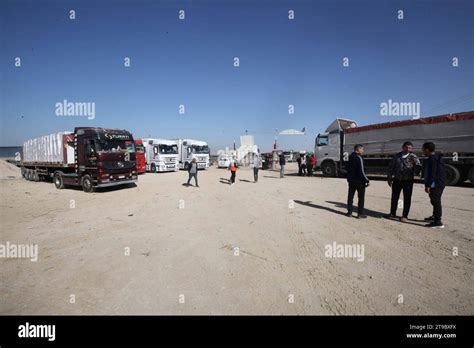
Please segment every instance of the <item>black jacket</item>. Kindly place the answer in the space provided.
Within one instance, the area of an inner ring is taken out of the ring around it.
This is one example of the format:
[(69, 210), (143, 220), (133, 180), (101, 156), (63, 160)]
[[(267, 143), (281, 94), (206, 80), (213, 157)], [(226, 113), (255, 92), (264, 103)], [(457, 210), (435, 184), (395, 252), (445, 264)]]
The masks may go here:
[(365, 174), (364, 167), (364, 163), (363, 158), (359, 155), (357, 153), (353, 152), (349, 157), (348, 161), (346, 165), (347, 173), (347, 180), (349, 183), (364, 184), (368, 183), (370, 181)]
[(426, 159), (423, 164), (423, 175), (425, 187), (433, 187), (433, 182), (435, 187), (442, 187), (446, 186), (446, 169), (441, 155), (437, 154), (433, 154)]
[(285, 157), (284, 155), (280, 155), (279, 158), (279, 164), (281, 165), (285, 165), (286, 163)]
[(410, 153), (404, 158), (403, 152), (400, 152), (393, 157), (389, 165), (387, 174), (389, 181), (393, 178), (400, 180), (408, 180), (412, 181), (414, 178), (414, 176), (419, 174), (420, 165), (420, 161), (414, 153)]

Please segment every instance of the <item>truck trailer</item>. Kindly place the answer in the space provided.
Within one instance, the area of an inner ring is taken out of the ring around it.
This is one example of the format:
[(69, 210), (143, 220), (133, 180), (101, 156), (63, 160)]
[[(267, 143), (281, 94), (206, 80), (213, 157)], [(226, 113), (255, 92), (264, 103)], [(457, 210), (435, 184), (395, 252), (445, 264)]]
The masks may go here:
[(401, 151), (402, 144), (406, 141), (412, 142), (415, 154), (423, 161), (421, 149), (424, 142), (433, 142), (436, 146), (436, 152), (443, 155), (447, 173), (447, 185), (455, 185), (468, 179), (474, 184), (474, 111), (414, 119), (360, 126), (354, 120), (338, 118), (330, 124), (324, 133), (318, 134), (315, 141), (315, 153), (318, 159), (318, 167), (322, 172), (324, 176), (337, 176), (346, 174), (344, 165), (355, 144), (362, 144), (365, 149), (364, 155), (366, 172), (370, 174), (386, 174), (391, 157)]
[(153, 173), (159, 172), (178, 171), (178, 144), (173, 140), (149, 138), (144, 138), (143, 141), (145, 148), (146, 170)]
[(92, 192), (98, 187), (105, 187), (135, 183), (137, 179), (135, 156), (135, 147), (132, 135), (127, 130), (86, 127), (76, 127), (73, 132), (60, 132), (28, 140), (23, 144), (23, 156), (21, 164), (21, 173), (24, 178), (31, 181), (38, 181), (52, 179), (57, 189), (61, 189), (68, 185), (75, 186), (81, 186), (85, 192)]
[(187, 170), (189, 165), (194, 158), (197, 162), (198, 169), (209, 169), (210, 150), (206, 142), (198, 140), (190, 139), (179, 139), (175, 141), (178, 143), (179, 161), (179, 168)]

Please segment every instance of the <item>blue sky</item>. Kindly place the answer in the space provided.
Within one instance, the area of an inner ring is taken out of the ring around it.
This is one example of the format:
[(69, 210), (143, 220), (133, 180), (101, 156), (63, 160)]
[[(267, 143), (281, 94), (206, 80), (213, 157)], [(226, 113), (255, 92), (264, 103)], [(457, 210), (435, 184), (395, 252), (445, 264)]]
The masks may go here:
[[(312, 150), (315, 136), (337, 117), (351, 118), (363, 124), (384, 122), (404, 118), (380, 116), (380, 103), (390, 99), (401, 102), (420, 102), (422, 116), (474, 110), (474, 2), (466, 0), (426, 1), (292, 1), (266, 0), (122, 1), (53, 1), (47, 0), (21, 1), (1, 0), (0, 5), (0, 113), (1, 119), (0, 146), (21, 145), (26, 139), (58, 131), (71, 130), (76, 126), (93, 126), (125, 128), (138, 137), (152, 136), (166, 138), (191, 137), (208, 141), (213, 152), (231, 144), (248, 129), (263, 152), (271, 149), (275, 130), (306, 127), (307, 136), (278, 137), (281, 148)], [(55, 115), (55, 104), (65, 99), (74, 102), (95, 102), (96, 114), (94, 121), (83, 117), (59, 117)], [(131, 57), (131, 67), (124, 67), (123, 57)], [(350, 67), (342, 67), (342, 57), (349, 57)], [(233, 67), (233, 57), (240, 57), (240, 68)], [(452, 68), (452, 57), (459, 57), (459, 67)], [(15, 57), (21, 57), (22, 67), (14, 67)], [(295, 105), (295, 114), (288, 115), (288, 104)], [(70, 9), (76, 10), (76, 20), (69, 20)], [(288, 20), (289, 9), (295, 10), (295, 20)], [(185, 9), (185, 20), (178, 20), (178, 12)], [(186, 114), (178, 114), (179, 104), (185, 105)], [(404, 20), (398, 20), (396, 12), (404, 10)]]

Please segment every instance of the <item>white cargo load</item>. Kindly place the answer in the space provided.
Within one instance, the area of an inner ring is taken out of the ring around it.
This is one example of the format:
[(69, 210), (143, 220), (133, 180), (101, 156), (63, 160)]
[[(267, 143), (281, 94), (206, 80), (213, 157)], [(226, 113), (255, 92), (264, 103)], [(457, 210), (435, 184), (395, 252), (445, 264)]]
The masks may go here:
[(65, 163), (65, 158), (69, 158), (69, 156), (65, 156), (64, 151), (69, 151), (63, 143), (64, 135), (67, 134), (73, 134), (70, 132), (60, 132), (51, 134), (28, 140), (23, 145), (23, 162), (55, 163)]

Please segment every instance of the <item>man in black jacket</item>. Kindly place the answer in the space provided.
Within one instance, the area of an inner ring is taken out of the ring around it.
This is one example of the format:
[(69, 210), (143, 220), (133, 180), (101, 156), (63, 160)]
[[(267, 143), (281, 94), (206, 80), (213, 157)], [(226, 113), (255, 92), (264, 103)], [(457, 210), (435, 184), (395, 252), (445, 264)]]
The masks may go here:
[(402, 151), (394, 156), (393, 157), (389, 165), (387, 178), (388, 184), (392, 189), (391, 202), (391, 206), (389, 218), (396, 218), (396, 213), (398, 205), (398, 201), (402, 190), (403, 192), (403, 211), (402, 216), (400, 219), (401, 222), (406, 222), (409, 214), (414, 181), (414, 176), (419, 173), (420, 166), (420, 162), (417, 156), (412, 152), (413, 144), (410, 142), (405, 142), (402, 146)]
[(362, 157), (361, 157), (364, 151), (364, 147), (360, 144), (354, 145), (354, 151), (349, 157), (348, 162), (346, 167), (347, 169), (348, 193), (347, 206), (348, 212), (345, 216), (352, 217), (353, 205), (353, 198), (356, 190), (358, 194), (358, 213), (357, 218), (366, 218), (364, 211), (365, 188), (369, 185), (369, 180), (365, 174), (364, 167), (364, 162)]
[(284, 169), (286, 162), (286, 160), (284, 154), (281, 152), (279, 155), (280, 172), (280, 178), (284, 178)]
[(430, 223), (424, 226), (435, 228), (444, 228), (444, 225), (441, 220), (442, 214), (442, 207), (441, 200), (442, 194), (446, 185), (446, 171), (445, 166), (440, 155), (435, 153), (435, 144), (431, 142), (423, 143), (422, 149), (423, 153), (427, 158), (424, 162), (423, 175), (425, 187), (425, 192), (429, 194), (430, 200), (433, 207), (433, 215), (425, 219), (425, 221), (430, 221)]

